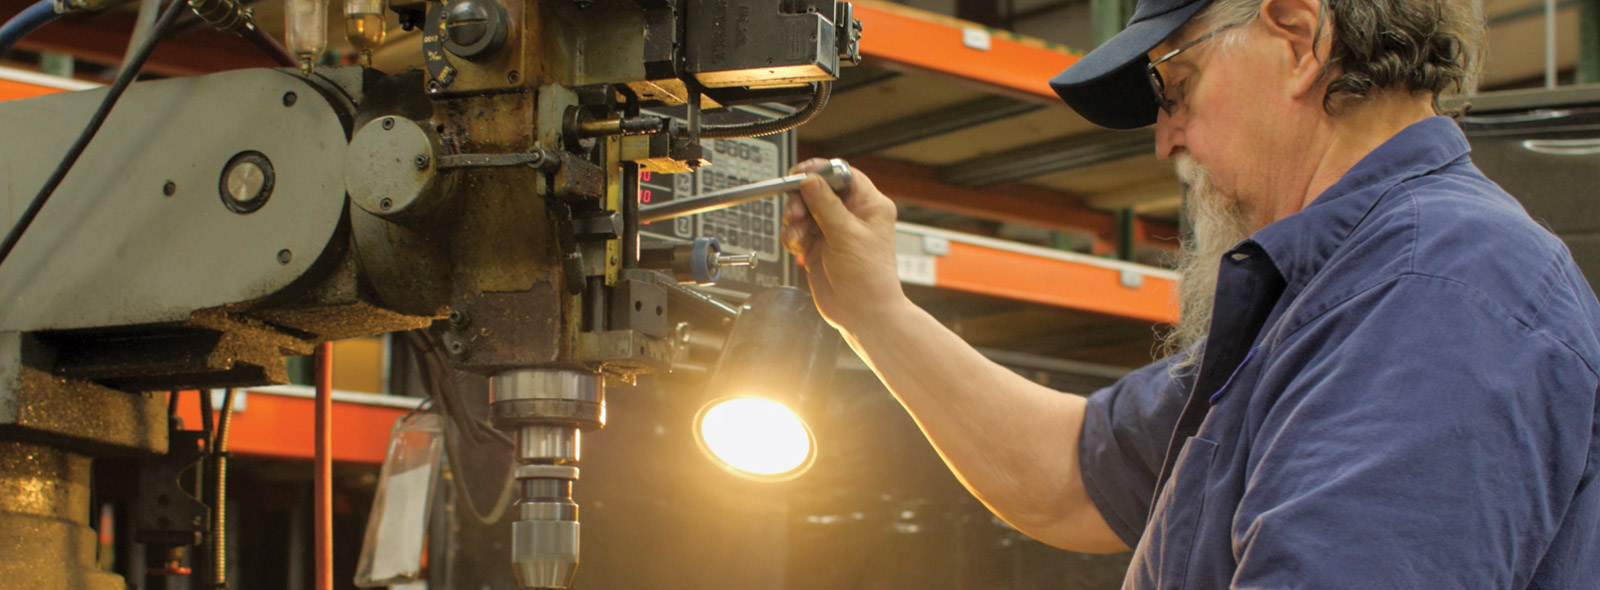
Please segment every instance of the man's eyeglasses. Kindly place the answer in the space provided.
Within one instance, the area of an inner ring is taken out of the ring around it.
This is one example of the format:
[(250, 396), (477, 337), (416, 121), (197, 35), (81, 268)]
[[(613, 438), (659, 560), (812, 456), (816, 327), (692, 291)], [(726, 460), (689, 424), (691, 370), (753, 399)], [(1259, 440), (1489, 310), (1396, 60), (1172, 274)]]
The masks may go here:
[(1157, 67), (1220, 33), (1231, 28), (1245, 24), (1255, 19), (1251, 19), (1224, 25), (1213, 30), (1183, 45), (1147, 65), (1147, 77), (1155, 96), (1155, 100), (1158, 107), (1170, 116), (1175, 116), (1179, 104), (1166, 96), (1165, 89), (1165, 83)]

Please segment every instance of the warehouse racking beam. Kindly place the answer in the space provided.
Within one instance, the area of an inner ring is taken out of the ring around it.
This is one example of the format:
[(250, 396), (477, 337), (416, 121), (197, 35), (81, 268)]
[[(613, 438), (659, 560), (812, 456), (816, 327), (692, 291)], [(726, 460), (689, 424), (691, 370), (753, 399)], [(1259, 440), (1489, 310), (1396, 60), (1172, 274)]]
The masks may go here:
[(902, 282), (1011, 299), (1156, 323), (1175, 323), (1178, 318), (1176, 295), (1177, 273), (1163, 269), (905, 223), (897, 224), (897, 248)]
[(880, 59), (902, 66), (948, 74), (1011, 94), (1052, 103), (1059, 100), (1047, 83), (1050, 78), (1078, 60), (1080, 56), (1059, 45), (935, 13), (875, 0), (854, 0), (854, 13), (864, 26), (860, 46), (866, 64)]
[(817, 148), (818, 152), (844, 157), (884, 150), (931, 137), (964, 129), (985, 123), (1029, 113), (1046, 107), (1036, 102), (1022, 101), (1004, 96), (993, 95), (977, 99), (928, 113), (895, 120), (831, 139)]
[[(313, 456), (314, 392), (312, 387), (288, 385), (241, 389), (236, 394), (230, 430), (228, 451), (230, 455), (310, 460)], [(417, 407), (424, 399), (334, 390), (333, 395), (333, 425), (332, 456), (335, 461), (353, 463), (382, 464), (391, 430), (396, 420)], [(178, 415), (191, 428), (201, 424), (197, 403), (193, 403), (195, 391), (181, 393)], [(213, 395), (218, 405), (222, 397)]]

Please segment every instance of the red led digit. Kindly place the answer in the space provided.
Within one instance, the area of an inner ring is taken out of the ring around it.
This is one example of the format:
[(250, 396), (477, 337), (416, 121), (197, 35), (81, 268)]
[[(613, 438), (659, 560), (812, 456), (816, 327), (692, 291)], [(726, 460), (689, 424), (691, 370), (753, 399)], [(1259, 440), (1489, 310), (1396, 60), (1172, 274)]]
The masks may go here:
[(640, 192), (640, 201), (643, 203), (648, 203), (652, 202), (652, 197), (653, 197), (651, 189), (642, 189)]
[(645, 170), (640, 172), (640, 181), (647, 182), (651, 181), (652, 175), (651, 171)]

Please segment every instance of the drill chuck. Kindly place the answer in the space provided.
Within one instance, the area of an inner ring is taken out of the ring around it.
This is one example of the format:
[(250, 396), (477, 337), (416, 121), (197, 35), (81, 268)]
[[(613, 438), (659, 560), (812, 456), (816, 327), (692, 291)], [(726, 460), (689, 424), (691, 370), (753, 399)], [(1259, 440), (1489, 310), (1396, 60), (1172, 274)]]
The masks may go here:
[(578, 507), (572, 499), (572, 486), (577, 479), (582, 431), (599, 428), (604, 422), (603, 381), (596, 375), (572, 370), (536, 369), (507, 372), (494, 377), (492, 383), (494, 419), (498, 427), (514, 432), (519, 465), (515, 473), (521, 492), (517, 507), (518, 519), (512, 523), (512, 562), (521, 587), (527, 589), (565, 589), (571, 585), (579, 561), (579, 536)]

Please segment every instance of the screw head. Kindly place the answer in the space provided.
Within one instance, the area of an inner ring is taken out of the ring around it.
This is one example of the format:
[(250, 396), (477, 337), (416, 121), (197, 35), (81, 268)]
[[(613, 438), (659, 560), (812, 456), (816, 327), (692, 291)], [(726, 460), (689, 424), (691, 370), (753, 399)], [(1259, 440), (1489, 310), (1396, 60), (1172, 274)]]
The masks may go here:
[(381, 125), (384, 130), (392, 130), (394, 126), (394, 119), (391, 117), (386, 117), (382, 119), (382, 123)]
[(282, 98), (282, 102), (285, 107), (292, 107), (297, 103), (298, 97), (296, 93), (292, 92), (286, 92)]
[(282, 264), (289, 264), (292, 260), (292, 252), (288, 249), (282, 249), (277, 254), (277, 260)]
[(262, 196), (262, 190), (266, 184), (266, 175), (260, 166), (251, 160), (240, 160), (226, 172), (224, 182), (227, 190), (240, 204), (249, 205)]
[(419, 155), (414, 158), (414, 164), (418, 170), (427, 170), (430, 164), (431, 160), (428, 155), (424, 154), (423, 155)]
[(169, 197), (174, 195), (177, 187), (174, 181), (169, 180), (165, 182), (162, 190), (164, 195)]
[(245, 151), (237, 154), (229, 160), (220, 173), (217, 186), (224, 206), (237, 214), (249, 214), (263, 207), (272, 195), (275, 182), (272, 163), (265, 155), (255, 151)]
[(393, 206), (393, 202), (391, 198), (384, 198), (380, 200), (379, 206), (381, 210), (386, 211), (390, 210)]
[(509, 72), (507, 76), (507, 82), (510, 84), (517, 84), (520, 80), (520, 73), (514, 70)]
[(452, 326), (458, 329), (463, 328), (467, 325), (469, 320), (466, 312), (458, 310), (451, 310), (447, 315), (448, 320)]
[(466, 348), (462, 342), (458, 341), (453, 341), (448, 344), (449, 352), (455, 355), (460, 355), (465, 354)]
[(457, 45), (468, 46), (475, 44), (489, 32), (489, 17), (488, 10), (476, 1), (455, 2), (450, 8), (446, 20), (445, 28), (448, 38)]

